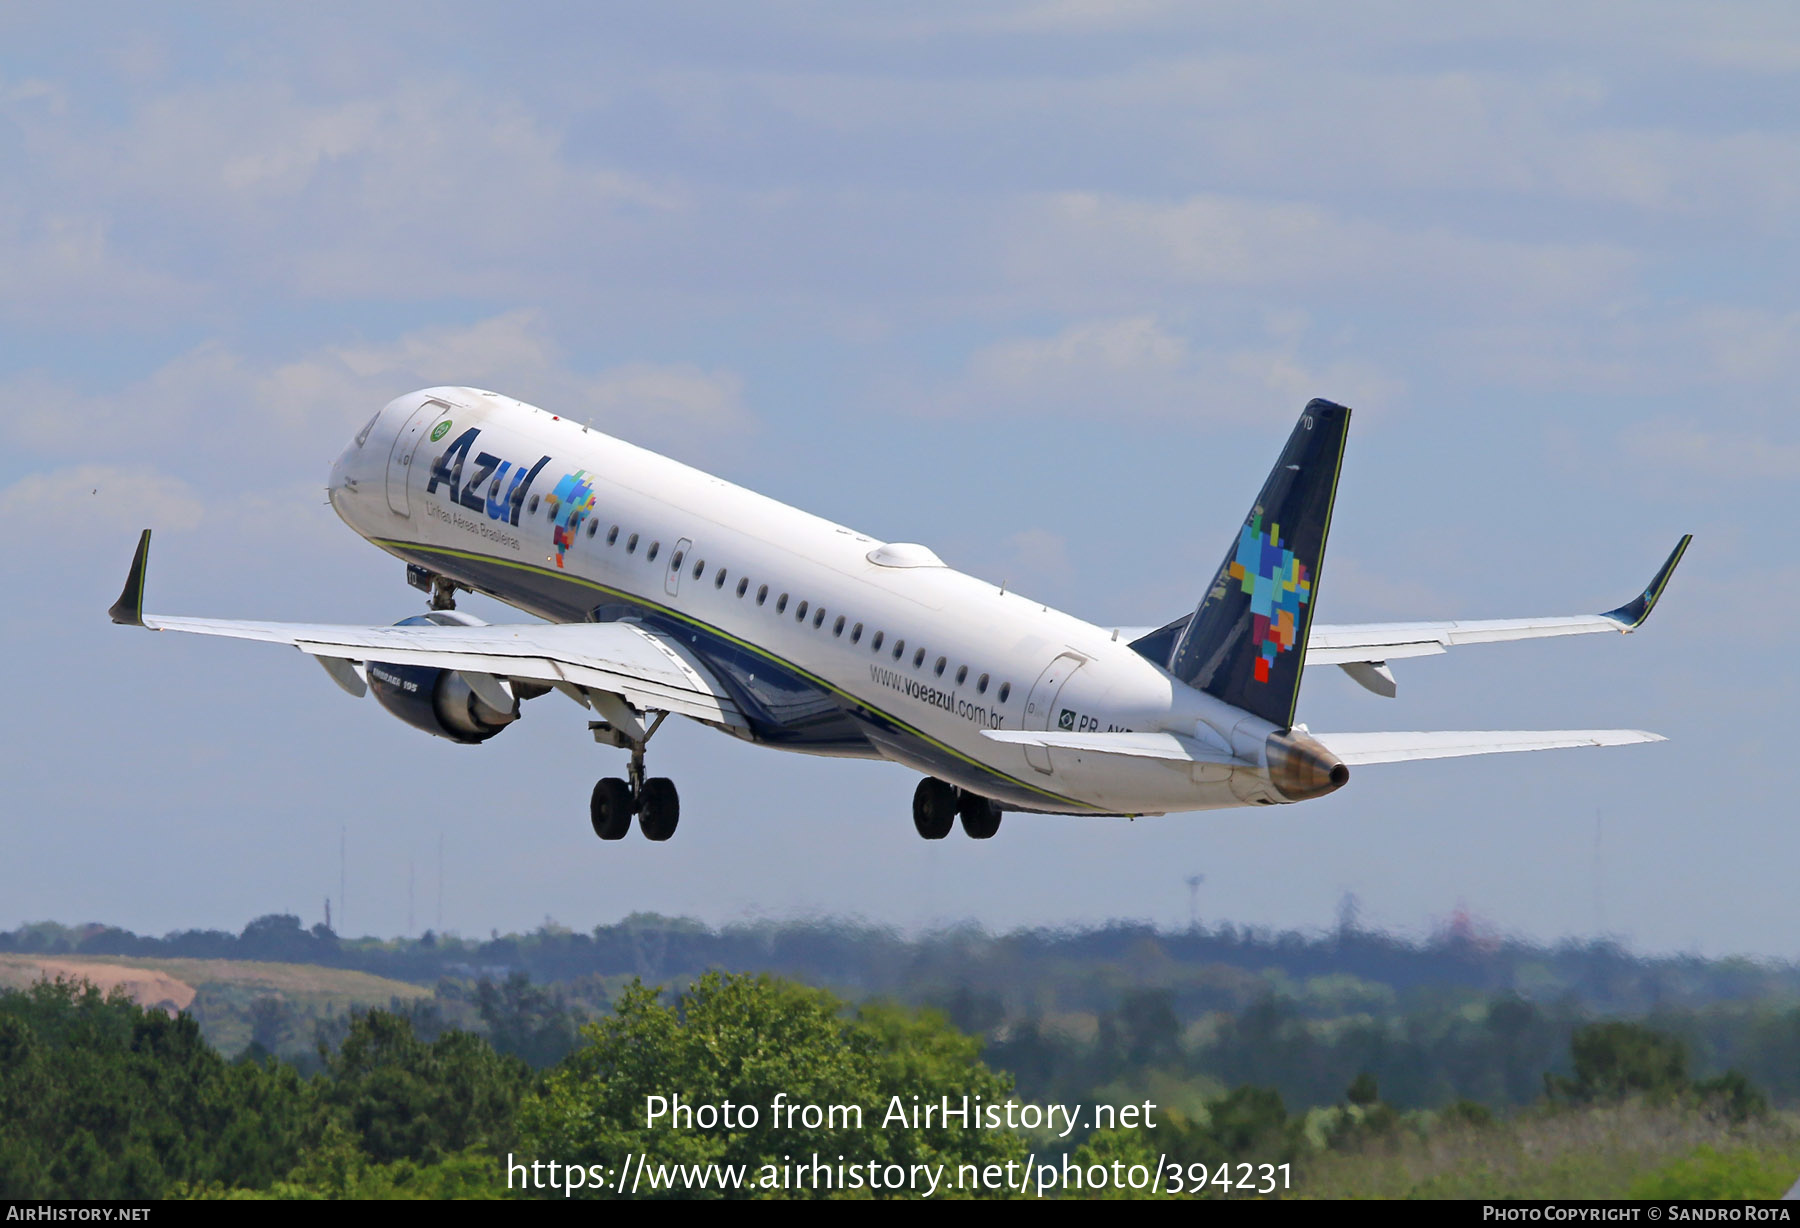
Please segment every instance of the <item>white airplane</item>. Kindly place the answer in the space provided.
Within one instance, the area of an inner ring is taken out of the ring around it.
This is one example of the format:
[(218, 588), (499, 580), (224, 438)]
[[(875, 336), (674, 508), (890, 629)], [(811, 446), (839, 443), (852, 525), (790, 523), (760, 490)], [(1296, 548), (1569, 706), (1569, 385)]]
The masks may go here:
[[(943, 839), (959, 818), (969, 837), (992, 838), (1005, 811), (1131, 816), (1310, 800), (1343, 787), (1356, 764), (1662, 740), (1638, 730), (1313, 733), (1293, 719), (1304, 666), (1335, 664), (1374, 693), (1396, 693), (1388, 662), (1472, 643), (1637, 629), (1651, 612), (1692, 537), (1684, 536), (1639, 598), (1606, 614), (1538, 619), (1334, 625), (1312, 623), (1350, 410), (1322, 399), (1310, 401), (1196, 610), (1159, 628), (1102, 628), (948, 567), (924, 545), (881, 542), (529, 405), (476, 388), (438, 387), (397, 398), (373, 416), (331, 468), (329, 502), (354, 531), (406, 563), (408, 582), (430, 594), (429, 611), (387, 628), (145, 616), (143, 598), (150, 530), (144, 530), (112, 620), (135, 626), (284, 643), (315, 657), (339, 686), (427, 732), (462, 743), (481, 743), (519, 719), (522, 702), (558, 691), (589, 711), (596, 740), (630, 752), (628, 777), (600, 779), (590, 797), (591, 826), (602, 840), (624, 838), (634, 817), (649, 840), (668, 840), (679, 822), (679, 794), (670, 779), (645, 776), (645, 748), (671, 712), (761, 745), (815, 754), (893, 760), (925, 775), (913, 799), (914, 826), (925, 839)], [(479, 591), (546, 621), (491, 626), (453, 608), (456, 590)]]

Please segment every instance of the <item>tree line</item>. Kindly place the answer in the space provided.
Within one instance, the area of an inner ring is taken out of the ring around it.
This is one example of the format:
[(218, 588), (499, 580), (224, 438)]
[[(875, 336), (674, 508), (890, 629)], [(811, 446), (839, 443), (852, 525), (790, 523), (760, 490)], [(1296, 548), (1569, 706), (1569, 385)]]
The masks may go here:
[(538, 983), (635, 976), (649, 982), (687, 981), (710, 969), (762, 971), (837, 988), (852, 996), (882, 995), (917, 1001), (973, 984), (1000, 998), (1006, 1011), (1107, 1009), (1122, 988), (1149, 983), (1168, 988), (1182, 1016), (1244, 1008), (1272, 976), (1296, 983), (1343, 977), (1399, 998), (1418, 990), (1511, 993), (1539, 1002), (1572, 1001), (1599, 1014), (1636, 1015), (1664, 1006), (1698, 1007), (1726, 1001), (1800, 1000), (1800, 967), (1788, 962), (1635, 955), (1609, 940), (1541, 946), (1453, 927), (1421, 941), (1361, 928), (1349, 919), (1332, 931), (1306, 934), (1221, 925), (1169, 931), (1127, 921), (1086, 928), (1031, 929), (995, 934), (970, 926), (913, 936), (847, 919), (750, 923), (714, 928), (689, 919), (639, 914), (583, 932), (549, 924), (531, 932), (478, 938), (430, 933), (411, 939), (349, 938), (283, 913), (251, 920), (240, 932), (188, 929), (156, 938), (105, 925), (68, 926), (46, 922), (0, 932), (0, 952), (282, 961), (347, 968), (427, 985), (445, 978), (502, 980), (515, 971)]
[[(955, 1026), (941, 1011), (872, 1000), (853, 1005), (824, 990), (767, 976), (709, 972), (675, 992), (630, 983), (556, 1061), (538, 1067), (483, 1035), (453, 1027), (423, 1036), (412, 1013), (377, 1009), (351, 1015), (333, 1044), (319, 1046), (314, 1073), (255, 1049), (232, 1061), (207, 1044), (195, 1021), (63, 980), (0, 993), (0, 1197), (561, 1197), (564, 1191), (521, 1177), (533, 1160), (582, 1167), (584, 1197), (629, 1154), (650, 1163), (763, 1166), (814, 1153), (896, 1165), (1018, 1165), (1028, 1154), (1081, 1166), (1143, 1166), (1160, 1156), (1193, 1171), (1227, 1163), (1286, 1164), (1329, 1194), (1333, 1158), (1356, 1157), (1355, 1172), (1368, 1171), (1368, 1155), (1432, 1138), (1500, 1138), (1508, 1113), (1464, 1098), (1432, 1111), (1395, 1108), (1374, 1071), (1361, 1069), (1324, 1104), (1295, 1109), (1278, 1088), (1252, 1081), (1158, 1108), (1156, 1125), (1055, 1137), (1004, 1129), (969, 1129), (941, 1120), (923, 1128), (887, 1129), (880, 1108), (895, 1098), (995, 1104), (1024, 1096), (1007, 1067), (1007, 1051)], [(1633, 1180), (1662, 1182), (1658, 1190), (1765, 1192), (1800, 1147), (1757, 1083), (1738, 1070), (1701, 1078), (1683, 1039), (1637, 1022), (1605, 1020), (1572, 1030), (1563, 1071), (1539, 1070), (1537, 1099), (1513, 1120), (1622, 1111), (1665, 1114), (1644, 1136), (1666, 1147), (1672, 1113), (1707, 1141)], [(862, 1116), (715, 1121), (676, 1127), (649, 1118), (650, 1096), (699, 1105), (865, 1105)], [(1113, 1039), (1127, 1064), (1122, 1081), (1144, 1078), (1172, 1055), (1156, 1049), (1158, 1007), (1139, 1004), (1123, 1011)], [(1125, 1100), (1114, 1088), (1088, 1088), (1085, 1102)], [(1197, 1193), (1241, 1195), (1245, 1190), (1201, 1185)], [(500, 1038), (512, 1048), (535, 1043), (530, 1035)]]

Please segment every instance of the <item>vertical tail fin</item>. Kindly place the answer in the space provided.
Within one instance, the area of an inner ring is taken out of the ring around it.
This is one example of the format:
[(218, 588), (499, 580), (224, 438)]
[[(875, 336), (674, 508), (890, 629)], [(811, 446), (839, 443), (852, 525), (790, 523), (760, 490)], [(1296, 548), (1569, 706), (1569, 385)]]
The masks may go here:
[(1172, 646), (1166, 667), (1172, 674), (1195, 687), (1284, 728), (1292, 724), (1351, 410), (1316, 398), (1309, 402), (1204, 598)]

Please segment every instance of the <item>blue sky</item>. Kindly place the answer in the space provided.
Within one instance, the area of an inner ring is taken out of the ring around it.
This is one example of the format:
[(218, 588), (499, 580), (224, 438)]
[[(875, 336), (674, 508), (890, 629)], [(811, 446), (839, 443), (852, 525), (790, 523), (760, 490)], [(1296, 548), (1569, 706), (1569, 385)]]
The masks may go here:
[[(1787, 5), (1243, 6), (1052, 0), (1013, 4), (476, 6), (7, 6), (0, 19), (0, 547), (10, 685), (0, 711), (0, 767), (7, 784), (0, 918), (233, 928), (267, 910), (319, 918), (347, 836), (349, 930), (402, 933), (412, 869), (415, 930), (437, 922), (437, 845), (445, 846), (443, 924), (462, 931), (607, 921), (641, 908), (708, 919), (849, 913), (901, 926), (1187, 920), (1187, 875), (1203, 872), (1202, 916), (1277, 927), (1327, 925), (1346, 891), (1372, 922), (1424, 934), (1461, 908), (1498, 930), (1544, 939), (1610, 933), (1644, 949), (1792, 955), (1800, 839), (1784, 753), (1796, 668), (1796, 237), (1800, 167), (1800, 14)], [(1192, 606), (1304, 400), (1322, 394), (1357, 408), (1318, 614), (1328, 620), (1585, 613), (1632, 596), (1682, 531), (1697, 540), (1659, 613), (1638, 637), (1473, 649), (1398, 666), (1400, 698), (1378, 701), (1330, 669), (1308, 674), (1301, 714), (1315, 729), (1643, 726), (1671, 737), (1657, 746), (1363, 769), (1345, 792), (1304, 806), (1121, 823), (1013, 816), (993, 843), (918, 841), (907, 814), (914, 777), (894, 766), (781, 756), (671, 725), (651, 761), (683, 787), (683, 830), (668, 846), (593, 841), (584, 799), (621, 757), (589, 743), (578, 709), (542, 700), (505, 736), (474, 750), (423, 738), (284, 649), (133, 634), (105, 622), (139, 527), (158, 529), (149, 605), (170, 613), (392, 622), (419, 608), (397, 565), (339, 525), (321, 498), (328, 462), (373, 409), (404, 390), (470, 382), (541, 404), (887, 539), (925, 541), (954, 564), (1103, 622), (1156, 623)]]

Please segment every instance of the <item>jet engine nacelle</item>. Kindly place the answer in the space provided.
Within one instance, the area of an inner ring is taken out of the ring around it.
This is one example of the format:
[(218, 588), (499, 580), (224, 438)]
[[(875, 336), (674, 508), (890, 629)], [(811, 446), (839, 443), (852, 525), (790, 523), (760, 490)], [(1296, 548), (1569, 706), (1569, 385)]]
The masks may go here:
[[(519, 706), (516, 694), (509, 710), (498, 709), (482, 699), (458, 672), (430, 666), (400, 665), (369, 660), (365, 666), (368, 686), (385, 709), (406, 723), (431, 734), (464, 744), (482, 743), (519, 718)], [(437, 611), (403, 620), (395, 625), (482, 625), (478, 619), (452, 611)]]

